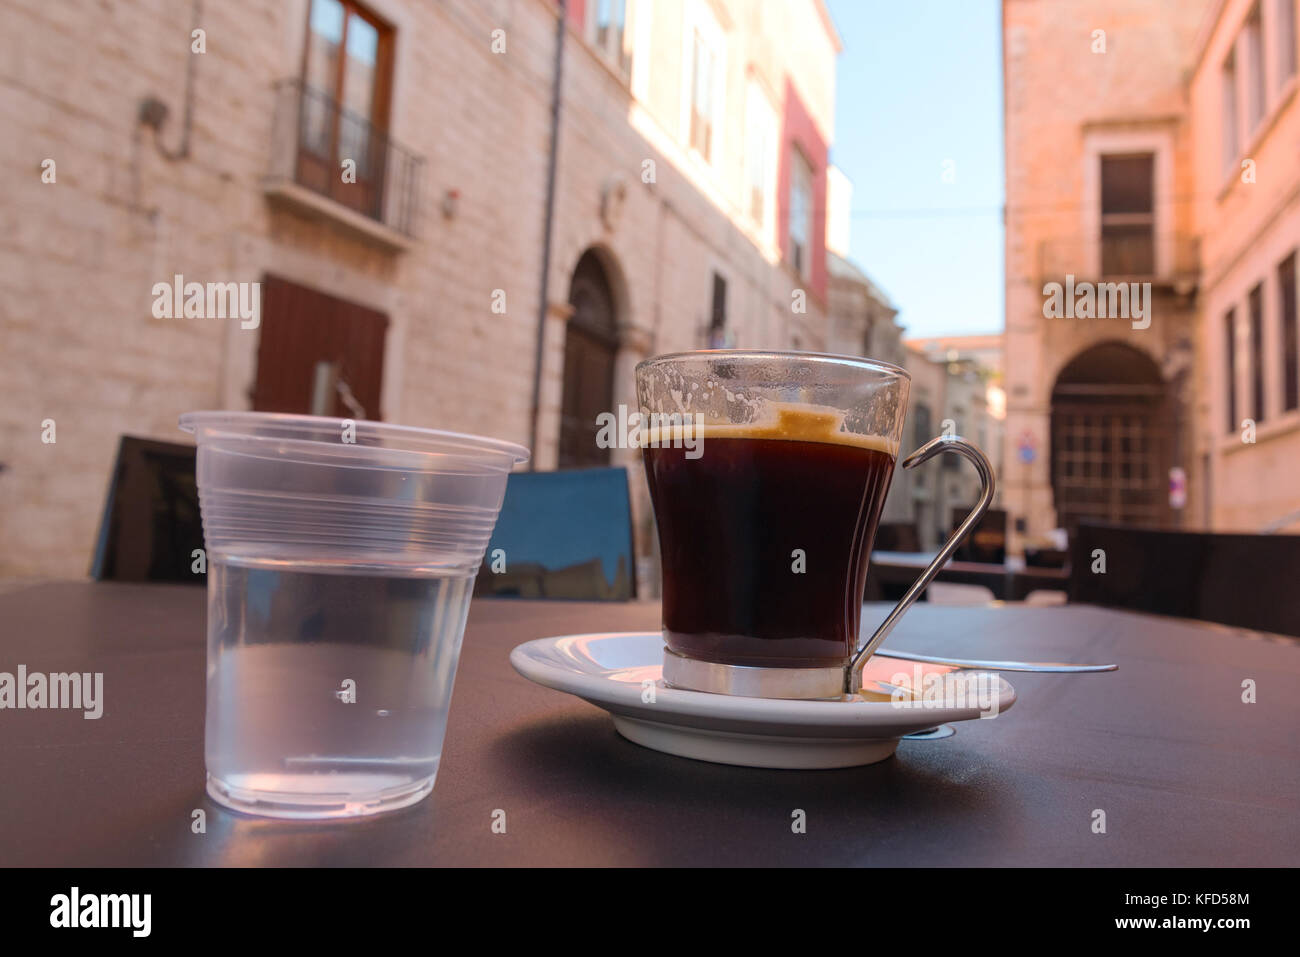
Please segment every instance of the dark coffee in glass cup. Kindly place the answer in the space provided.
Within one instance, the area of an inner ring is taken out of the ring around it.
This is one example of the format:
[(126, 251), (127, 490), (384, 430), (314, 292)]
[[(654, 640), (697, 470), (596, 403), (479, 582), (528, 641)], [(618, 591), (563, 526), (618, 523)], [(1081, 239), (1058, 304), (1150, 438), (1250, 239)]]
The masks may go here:
[[(976, 521), (992, 497), (991, 476), (983, 500), (869, 644), (858, 649), (861, 609), (871, 548), (895, 466), (911, 380), (904, 369), (867, 359), (809, 354), (718, 350), (661, 356), (641, 363), (636, 370), (644, 466), (657, 524), (662, 562), (665, 681), (681, 688), (768, 697), (834, 697), (853, 690), (862, 664)], [(975, 448), (957, 437), (939, 437), (910, 458), (910, 466), (944, 450), (959, 451), (987, 473), (987, 462)]]

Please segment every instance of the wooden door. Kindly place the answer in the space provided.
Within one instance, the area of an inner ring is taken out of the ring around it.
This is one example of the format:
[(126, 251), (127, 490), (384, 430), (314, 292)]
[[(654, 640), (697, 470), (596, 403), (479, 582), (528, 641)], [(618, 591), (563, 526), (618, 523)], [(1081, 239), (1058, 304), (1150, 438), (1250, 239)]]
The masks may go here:
[(609, 449), (597, 447), (597, 416), (604, 412), (613, 412), (614, 362), (617, 349), (613, 296), (603, 268), (594, 254), (588, 251), (580, 260), (571, 281), (569, 301), (574, 310), (566, 329), (564, 375), (559, 448), (559, 467), (608, 466), (610, 459)]
[(1052, 410), (1052, 478), (1059, 524), (1071, 531), (1084, 519), (1155, 528), (1168, 526), (1173, 518), (1168, 504), (1168, 480), (1175, 424), (1160, 393), (1126, 395), (1123, 386), (1115, 386), (1115, 396), (1101, 402), (1090, 396), (1073, 401), (1069, 394), (1054, 396)]
[[(370, 420), (380, 420), (384, 350), (388, 319), (385, 313), (270, 275), (263, 278), (262, 312), (255, 384), (252, 398), (254, 411), (310, 413), (316, 366), (321, 361), (337, 363), (339, 379), (345, 383)], [(331, 415), (356, 419), (357, 415), (337, 395)]]

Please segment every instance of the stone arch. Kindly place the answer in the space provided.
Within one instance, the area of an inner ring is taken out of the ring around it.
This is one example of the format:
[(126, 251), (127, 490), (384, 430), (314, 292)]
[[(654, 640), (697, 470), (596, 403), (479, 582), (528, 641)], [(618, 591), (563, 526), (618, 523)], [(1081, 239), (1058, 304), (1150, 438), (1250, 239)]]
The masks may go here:
[(615, 325), (616, 333), (630, 322), (632, 308), (629, 281), (619, 256), (610, 246), (603, 242), (594, 242), (577, 249), (571, 254), (568, 269), (563, 273), (566, 284), (571, 284), (573, 276), (584, 259), (594, 259), (601, 267), (605, 275), (613, 301)]
[(1086, 354), (1102, 347), (1109, 353), (1113, 348), (1117, 354), (1125, 350), (1146, 358), (1158, 369), (1160, 362), (1159, 341), (1145, 335), (1135, 334), (1131, 337), (1119, 337), (1112, 334), (1108, 336), (1082, 336), (1069, 343), (1061, 343), (1056, 350), (1056, 355), (1048, 362), (1051, 373), (1051, 380), (1054, 384), (1069, 366)]
[(1081, 520), (1098, 520), (1145, 527), (1166, 527), (1172, 522), (1168, 498), (1169, 471), (1174, 457), (1175, 430), (1171, 392), (1158, 364), (1145, 350), (1119, 340), (1107, 340), (1087, 346), (1074, 354), (1058, 371), (1051, 393), (1051, 483), (1058, 524), (1072, 532)]

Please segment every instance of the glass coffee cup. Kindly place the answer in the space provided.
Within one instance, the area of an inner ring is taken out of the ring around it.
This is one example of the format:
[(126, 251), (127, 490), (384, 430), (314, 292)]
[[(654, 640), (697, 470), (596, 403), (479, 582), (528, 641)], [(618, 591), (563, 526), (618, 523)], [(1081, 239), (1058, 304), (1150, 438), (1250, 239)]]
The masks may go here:
[(899, 367), (871, 359), (806, 353), (711, 350), (656, 356), (637, 365), (636, 374), (644, 466), (658, 530), (663, 574), (664, 681), (672, 686), (710, 692), (774, 698), (834, 698), (859, 691), (864, 664), (990, 506), (994, 489), (992, 470), (983, 453), (960, 437), (942, 434), (924, 445), (902, 463), (909, 469), (944, 451), (962, 455), (974, 464), (982, 481), (980, 500), (872, 637), (859, 647), (861, 609), (872, 544), (894, 471), (907, 405), (910, 375)]

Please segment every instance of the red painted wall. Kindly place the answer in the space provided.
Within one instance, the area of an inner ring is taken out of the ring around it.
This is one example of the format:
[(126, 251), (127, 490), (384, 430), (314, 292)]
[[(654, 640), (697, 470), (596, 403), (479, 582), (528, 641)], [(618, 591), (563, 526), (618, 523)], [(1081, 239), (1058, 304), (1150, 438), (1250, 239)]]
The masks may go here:
[(824, 304), (826, 299), (827, 277), (825, 238), (826, 228), (828, 145), (819, 133), (811, 116), (803, 104), (791, 82), (787, 79), (782, 114), (777, 201), (779, 238), (783, 257), (789, 260), (788, 241), (791, 165), (791, 150), (797, 145), (812, 170), (814, 211), (810, 246), (809, 291)]
[(585, 26), (586, 0), (568, 0), (567, 13), (568, 11), (568, 19), (581, 34)]

